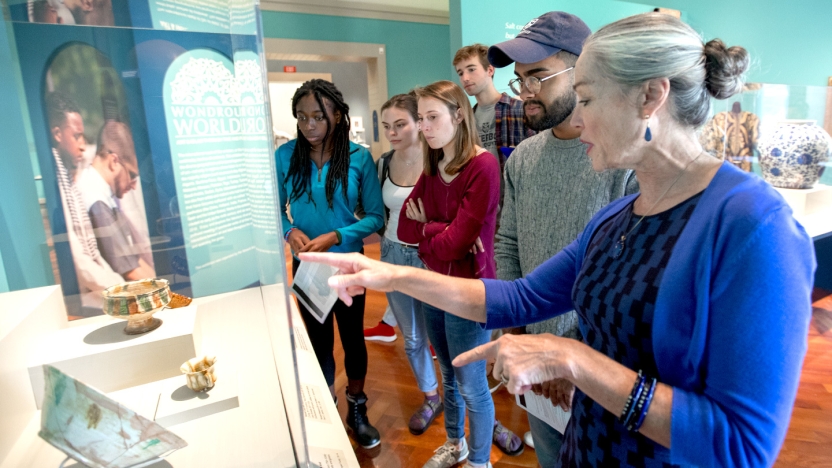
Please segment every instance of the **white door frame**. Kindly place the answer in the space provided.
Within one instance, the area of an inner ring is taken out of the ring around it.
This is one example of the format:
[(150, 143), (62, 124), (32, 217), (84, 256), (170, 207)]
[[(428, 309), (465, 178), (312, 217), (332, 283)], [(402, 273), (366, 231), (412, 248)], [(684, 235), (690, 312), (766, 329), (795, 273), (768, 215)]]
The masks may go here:
[(369, 104), (370, 111), (377, 114), (379, 121), (378, 125), (379, 141), (374, 141), (372, 130), (372, 122), (364, 122), (368, 132), (365, 138), (371, 146), (371, 151), (375, 158), (390, 149), (389, 144), (383, 136), (380, 121), (381, 115), (380, 108), (388, 98), (386, 59), (386, 45), (380, 44), (344, 42), (265, 38), (264, 43), (265, 54), (267, 60), (321, 61), (322, 62), (333, 61), (365, 63), (367, 67)]

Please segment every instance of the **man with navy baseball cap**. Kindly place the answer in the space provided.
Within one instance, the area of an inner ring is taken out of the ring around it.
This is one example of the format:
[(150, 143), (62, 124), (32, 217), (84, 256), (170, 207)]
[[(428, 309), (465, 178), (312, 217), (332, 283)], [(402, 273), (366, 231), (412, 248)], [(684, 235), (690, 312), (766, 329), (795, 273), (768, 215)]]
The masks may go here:
[(497, 68), (502, 68), (514, 62), (533, 63), (542, 60), (563, 50), (577, 56), (581, 53), (584, 41), (588, 38), (591, 32), (587, 25), (576, 16), (563, 12), (556, 11), (547, 13), (528, 22), (514, 38), (490, 47), (488, 54), (489, 62)]
[[(507, 160), (504, 175), (505, 197), (495, 244), (497, 275), (500, 280), (513, 280), (523, 277), (564, 248), (575, 239), (594, 214), (613, 200), (637, 190), (634, 172), (622, 170), (609, 171), (599, 174), (593, 170), (584, 145), (580, 140), (580, 130), (571, 126), (571, 116), (577, 104), (573, 70), (584, 42), (592, 34), (587, 25), (576, 16), (563, 12), (549, 12), (528, 22), (514, 39), (491, 46), (488, 52), (489, 62), (495, 67), (505, 67), (513, 63), (516, 77), (508, 83), (512, 91), (524, 101), (524, 119), (526, 126), (540, 133), (522, 141)], [(529, 413), (531, 437), (539, 463), (544, 467), (557, 466), (563, 434)], [(525, 332), (534, 334), (549, 333), (581, 340), (576, 312), (572, 311), (549, 320), (527, 326)], [(535, 388), (556, 405), (570, 408), (575, 386), (566, 380), (553, 380)]]

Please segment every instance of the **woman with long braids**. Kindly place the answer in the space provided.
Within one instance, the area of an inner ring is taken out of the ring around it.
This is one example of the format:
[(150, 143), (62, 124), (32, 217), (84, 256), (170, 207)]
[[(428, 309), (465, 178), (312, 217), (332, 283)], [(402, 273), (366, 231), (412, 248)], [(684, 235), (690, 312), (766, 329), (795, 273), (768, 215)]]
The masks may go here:
[[(317, 78), (304, 83), (295, 93), (292, 100), (292, 114), (297, 119), (298, 137), (278, 148), (275, 154), (284, 236), (293, 251), (293, 275), (300, 265), (297, 255), (302, 252), (363, 252), (363, 239), (381, 228), (384, 222), (384, 209), (379, 182), (372, 156), (367, 150), (349, 140), (349, 109), (340, 91), (331, 83)], [(364, 448), (372, 448), (380, 443), (379, 433), (368, 421), (364, 386), (368, 360), (363, 333), (364, 295), (354, 299), (350, 306), (338, 300), (322, 325), (301, 303), (299, 308), (318, 360), (334, 398), (335, 363), (333, 355), (334, 337), (333, 316), (337, 321), (345, 356), (344, 361), (348, 382), (346, 393), (349, 408), (346, 422), (357, 442)], [(360, 198), (366, 215), (359, 221), (354, 214)], [(287, 206), (290, 207), (292, 220), (287, 217)]]

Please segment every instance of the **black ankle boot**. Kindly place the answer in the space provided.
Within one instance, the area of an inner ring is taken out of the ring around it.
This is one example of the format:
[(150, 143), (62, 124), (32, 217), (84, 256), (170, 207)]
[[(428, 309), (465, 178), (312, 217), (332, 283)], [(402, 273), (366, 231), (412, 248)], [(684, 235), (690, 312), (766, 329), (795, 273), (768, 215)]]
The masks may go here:
[(367, 406), (366, 408), (367, 396), (363, 391), (354, 396), (347, 392), (348, 411), (346, 419), (346, 424), (353, 432), (355, 440), (365, 449), (369, 449), (377, 446), (380, 442), (380, 436), (378, 431), (369, 422), (367, 418)]

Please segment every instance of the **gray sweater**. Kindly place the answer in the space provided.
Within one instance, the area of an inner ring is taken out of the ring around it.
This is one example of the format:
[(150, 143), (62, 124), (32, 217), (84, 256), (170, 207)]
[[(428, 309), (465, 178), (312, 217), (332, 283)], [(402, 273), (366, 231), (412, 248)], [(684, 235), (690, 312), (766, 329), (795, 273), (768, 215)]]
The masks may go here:
[[(495, 255), (498, 279), (512, 280), (525, 276), (576, 239), (595, 213), (615, 199), (639, 191), (633, 170), (617, 170), (597, 173), (593, 170), (584, 145), (578, 139), (558, 140), (549, 129), (521, 142), (506, 162), (504, 176), (505, 194), (495, 246)], [(528, 333), (547, 333), (575, 338), (579, 338), (577, 315), (572, 311), (555, 318), (526, 326)]]

